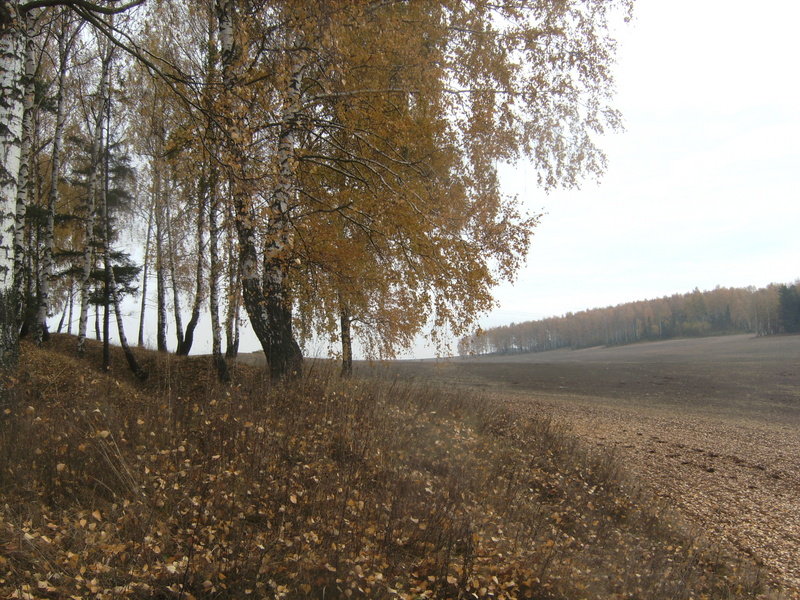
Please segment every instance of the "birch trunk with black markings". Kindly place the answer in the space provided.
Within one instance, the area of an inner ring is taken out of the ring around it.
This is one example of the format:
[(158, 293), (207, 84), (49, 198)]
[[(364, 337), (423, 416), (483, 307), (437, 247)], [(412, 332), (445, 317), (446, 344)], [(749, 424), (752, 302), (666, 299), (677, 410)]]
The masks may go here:
[(19, 0), (4, 0), (0, 6), (0, 369), (12, 368), (16, 363), (18, 355), (19, 316), (14, 281), (14, 236), (21, 148), (24, 90), (23, 84), (25, 36), (19, 26)]

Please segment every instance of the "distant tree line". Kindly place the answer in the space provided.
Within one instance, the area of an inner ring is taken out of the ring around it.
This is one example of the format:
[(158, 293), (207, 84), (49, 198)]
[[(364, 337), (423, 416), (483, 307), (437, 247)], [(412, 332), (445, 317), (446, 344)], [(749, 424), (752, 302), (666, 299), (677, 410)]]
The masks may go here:
[(778, 314), (780, 326), (783, 333), (800, 333), (800, 284), (791, 285), (793, 286), (782, 285), (778, 287), (779, 303), (779, 314)]
[(696, 288), (693, 292), (648, 300), (643, 300), (605, 308), (597, 308), (545, 319), (512, 324), (479, 331), (458, 341), (458, 351), (461, 356), (473, 354), (507, 354), (526, 353), (566, 348), (576, 349), (605, 345), (620, 345), (644, 341), (651, 341), (685, 337), (696, 337), (742, 333), (752, 333), (759, 336), (786, 333), (800, 333), (800, 281), (791, 285), (771, 284), (763, 288), (717, 288), (705, 292)]

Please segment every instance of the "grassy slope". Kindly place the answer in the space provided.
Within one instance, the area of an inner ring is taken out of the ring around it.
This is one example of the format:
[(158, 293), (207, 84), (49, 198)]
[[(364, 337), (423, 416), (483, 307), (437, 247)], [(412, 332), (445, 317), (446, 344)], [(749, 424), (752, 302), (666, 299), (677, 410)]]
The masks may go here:
[(209, 359), (138, 353), (152, 377), (145, 385), (135, 383), (116, 353), (110, 374), (99, 371), (99, 347), (92, 346), (87, 361), (73, 358), (73, 338), (57, 337), (43, 350), (23, 342), (20, 368), (9, 381), (0, 409), (0, 597), (59, 598), (427, 597), (446, 598), (752, 598), (759, 592), (758, 573), (748, 565), (734, 561), (687, 532), (624, 476), (611, 457), (590, 455), (544, 417), (520, 422), (487, 399), (447, 390), (388, 381), (343, 381), (317, 368), (296, 383), (276, 386), (258, 371), (239, 364), (233, 386), (217, 386)]

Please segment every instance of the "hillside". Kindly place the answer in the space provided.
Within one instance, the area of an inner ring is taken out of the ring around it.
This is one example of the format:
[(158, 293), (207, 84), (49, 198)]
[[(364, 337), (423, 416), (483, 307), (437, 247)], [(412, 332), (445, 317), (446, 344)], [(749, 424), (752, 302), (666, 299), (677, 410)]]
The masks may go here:
[(774, 596), (757, 566), (680, 520), (605, 452), (590, 452), (543, 413), (521, 416), (489, 397), (453, 389), (380, 378), (341, 381), (316, 362), (301, 381), (280, 386), (265, 379), (261, 371), (237, 365), (232, 386), (217, 385), (207, 358), (181, 358), (150, 352), (137, 353), (151, 375), (146, 385), (133, 381), (116, 353), (110, 373), (99, 372), (99, 346), (93, 345), (85, 362), (73, 358), (73, 338), (58, 336), (43, 350), (23, 342), (20, 368), (7, 382), (0, 419), (0, 596), (22, 598), (353, 598), (736, 598)]

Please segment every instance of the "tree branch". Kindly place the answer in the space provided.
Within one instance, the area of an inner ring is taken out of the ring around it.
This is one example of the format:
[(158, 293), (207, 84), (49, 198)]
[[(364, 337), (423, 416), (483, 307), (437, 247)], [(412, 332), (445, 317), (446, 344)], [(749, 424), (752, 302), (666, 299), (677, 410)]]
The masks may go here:
[(143, 4), (146, 0), (133, 0), (121, 6), (103, 6), (95, 4), (86, 0), (32, 0), (21, 5), (20, 9), (23, 13), (38, 8), (45, 8), (55, 6), (67, 6), (73, 8), (77, 7), (95, 13), (110, 15), (121, 13), (135, 6)]

